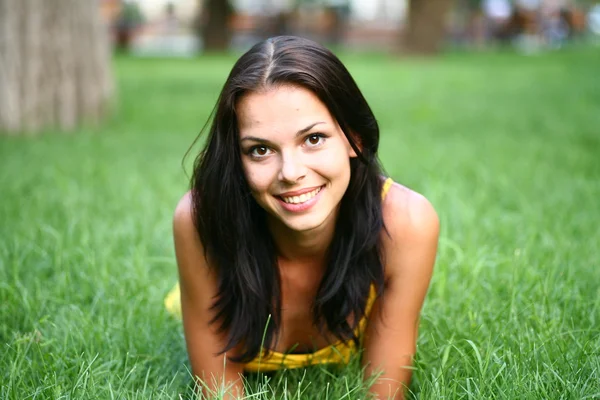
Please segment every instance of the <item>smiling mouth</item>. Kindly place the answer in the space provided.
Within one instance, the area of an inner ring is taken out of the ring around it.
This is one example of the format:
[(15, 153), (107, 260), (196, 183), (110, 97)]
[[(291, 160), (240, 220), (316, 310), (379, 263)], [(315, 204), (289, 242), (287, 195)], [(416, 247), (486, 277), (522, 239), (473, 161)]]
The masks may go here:
[(301, 204), (306, 202), (313, 198), (322, 190), (324, 186), (322, 186), (310, 192), (297, 196), (288, 196), (290, 197), (278, 196), (278, 197), (288, 204)]

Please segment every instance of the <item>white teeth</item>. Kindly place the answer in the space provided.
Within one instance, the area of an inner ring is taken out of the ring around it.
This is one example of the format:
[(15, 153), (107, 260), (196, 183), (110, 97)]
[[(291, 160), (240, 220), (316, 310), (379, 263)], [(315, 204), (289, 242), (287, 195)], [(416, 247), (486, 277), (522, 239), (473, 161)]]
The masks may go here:
[(299, 196), (286, 197), (282, 197), (282, 198), (286, 203), (291, 204), (300, 204), (305, 202), (309, 200), (315, 196), (320, 192), (321, 188), (317, 188), (317, 189)]

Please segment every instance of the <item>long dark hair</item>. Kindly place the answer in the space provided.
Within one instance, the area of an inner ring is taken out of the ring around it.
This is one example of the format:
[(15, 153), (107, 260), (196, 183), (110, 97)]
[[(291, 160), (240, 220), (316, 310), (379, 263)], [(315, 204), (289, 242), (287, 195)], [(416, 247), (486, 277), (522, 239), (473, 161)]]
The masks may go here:
[(333, 53), (315, 42), (298, 37), (282, 36), (271, 38), (255, 45), (237, 61), (225, 83), (218, 100), (205, 146), (196, 159), (191, 183), (194, 219), (206, 256), (218, 277), (218, 293), (212, 305), (214, 316), (212, 323), (217, 323), (220, 331), (227, 333), (227, 344), (223, 353), (241, 344), (242, 352), (231, 361), (247, 362), (256, 357), (261, 350), (261, 345), (270, 346), (280, 325), (281, 305), (280, 280), (274, 243), (267, 226), (266, 213), (252, 197), (242, 169), (236, 109), (236, 102), (246, 93), (283, 85), (296, 85), (310, 90), (323, 102), (342, 129), (358, 157), (351, 159), (351, 174), (349, 186), (341, 201), (334, 237), (327, 253), (327, 265), (312, 309), (314, 323), (324, 332), (329, 332), (339, 339), (359, 341), (353, 330), (364, 315), (371, 284), (375, 284), (379, 294), (383, 291), (384, 277), (380, 248), (380, 236), (383, 226), (381, 194), (382, 172), (377, 156), (379, 129), (373, 113), (347, 69)]

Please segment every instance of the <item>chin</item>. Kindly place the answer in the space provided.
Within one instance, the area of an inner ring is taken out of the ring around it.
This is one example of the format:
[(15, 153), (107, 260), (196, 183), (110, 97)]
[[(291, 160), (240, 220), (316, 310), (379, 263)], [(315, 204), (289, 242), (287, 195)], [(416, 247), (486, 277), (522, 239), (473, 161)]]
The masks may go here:
[(274, 217), (289, 230), (300, 233), (303, 232), (308, 232), (319, 229), (327, 224), (334, 210), (326, 213), (320, 212), (304, 215), (293, 216), (293, 217), (278, 215)]
[(305, 221), (281, 221), (287, 228), (293, 231), (298, 232), (309, 232), (323, 225), (326, 220), (316, 220), (312, 219)]

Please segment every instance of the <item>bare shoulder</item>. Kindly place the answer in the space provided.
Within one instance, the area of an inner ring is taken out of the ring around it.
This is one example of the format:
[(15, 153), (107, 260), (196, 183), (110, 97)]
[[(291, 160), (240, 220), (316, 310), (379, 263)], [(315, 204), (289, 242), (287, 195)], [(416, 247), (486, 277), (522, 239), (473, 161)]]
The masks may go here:
[(187, 191), (179, 201), (175, 209), (173, 217), (173, 233), (176, 247), (184, 247), (188, 250), (199, 250), (203, 248), (199, 238), (194, 219), (193, 206), (191, 191)]
[(180, 280), (183, 286), (188, 286), (198, 278), (199, 272), (205, 269), (207, 262), (204, 256), (204, 249), (194, 222), (193, 207), (191, 192), (188, 191), (179, 201), (175, 209), (173, 217), (173, 235), (180, 276)]
[(439, 222), (437, 214), (433, 206), (427, 198), (421, 194), (414, 191), (398, 183), (393, 183), (383, 202), (383, 211), (384, 221), (388, 230), (402, 236), (425, 235), (437, 233), (439, 226)]
[(383, 216), (386, 229), (382, 238), (384, 253), (386, 257), (386, 275), (393, 273), (395, 269), (407, 267), (393, 261), (399, 257), (406, 258), (407, 255), (419, 253), (423, 256), (427, 253), (433, 252), (434, 257), (437, 250), (437, 244), (439, 233), (439, 218), (431, 202), (424, 196), (398, 183), (394, 182), (383, 202)]
[(194, 228), (192, 208), (192, 200), (191, 191), (187, 191), (182, 197), (179, 201), (175, 209), (173, 219), (173, 227), (175, 235), (189, 233), (190, 228)]

